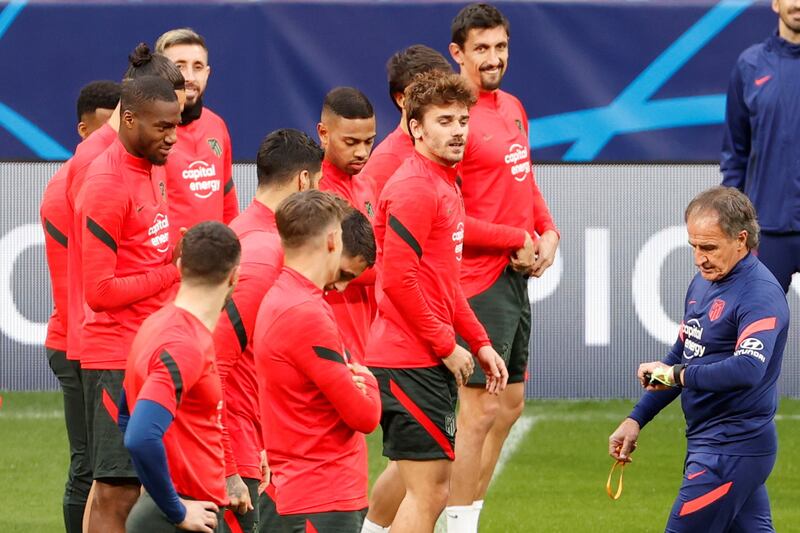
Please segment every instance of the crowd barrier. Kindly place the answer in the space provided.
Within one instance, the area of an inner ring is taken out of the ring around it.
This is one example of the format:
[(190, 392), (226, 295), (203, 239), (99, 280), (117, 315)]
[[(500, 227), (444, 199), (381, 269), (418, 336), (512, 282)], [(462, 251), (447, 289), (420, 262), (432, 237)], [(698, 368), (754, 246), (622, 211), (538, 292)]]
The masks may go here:
[[(697, 192), (720, 182), (718, 167), (710, 164), (536, 164), (536, 177), (563, 236), (556, 263), (541, 279), (530, 281), (533, 322), (527, 395), (536, 398), (635, 398), (641, 393), (634, 374), (639, 362), (662, 358), (675, 339), (681, 317), (685, 290), (695, 271), (682, 219), (684, 207)], [(44, 258), (43, 235), (38, 219), (38, 204), (47, 181), (57, 167), (57, 163), (5, 163), (0, 163), (0, 180), (6, 192), (0, 201), (0, 389), (23, 390), (54, 389), (57, 385), (48, 367), (42, 343), (51, 306), (48, 276)], [(780, 391), (784, 395), (800, 397), (800, 336), (796, 319), (791, 327), (784, 360)], [(249, 202), (255, 189), (255, 167), (251, 164), (235, 164), (234, 177), (243, 209)], [(800, 286), (797, 282), (788, 295), (792, 313), (798, 312)]]

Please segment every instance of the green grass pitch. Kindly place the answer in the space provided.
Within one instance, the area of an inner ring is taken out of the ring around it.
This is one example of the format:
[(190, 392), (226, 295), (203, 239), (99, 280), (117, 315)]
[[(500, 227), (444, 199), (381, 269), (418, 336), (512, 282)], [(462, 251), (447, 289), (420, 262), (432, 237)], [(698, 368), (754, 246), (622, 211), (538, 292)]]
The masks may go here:
[[(530, 401), (524, 414), (527, 432), (517, 432), (518, 444), (493, 482), (481, 519), (481, 532), (545, 532), (549, 533), (608, 532), (661, 532), (681, 479), (685, 444), (682, 415), (677, 403), (666, 410), (642, 432), (633, 464), (626, 468), (623, 497), (615, 503), (605, 493), (604, 485), (612, 461), (607, 455), (607, 437), (633, 404), (627, 401)], [(3, 401), (0, 418), (0, 533), (33, 532), (47, 533), (63, 531), (60, 503), (68, 460), (59, 393), (2, 393)], [(777, 464), (768, 484), (776, 529), (780, 532), (800, 532), (800, 401), (783, 399), (779, 410), (778, 427), (780, 446)], [(380, 435), (376, 433), (369, 438), (371, 480), (376, 477), (386, 463), (380, 455)]]

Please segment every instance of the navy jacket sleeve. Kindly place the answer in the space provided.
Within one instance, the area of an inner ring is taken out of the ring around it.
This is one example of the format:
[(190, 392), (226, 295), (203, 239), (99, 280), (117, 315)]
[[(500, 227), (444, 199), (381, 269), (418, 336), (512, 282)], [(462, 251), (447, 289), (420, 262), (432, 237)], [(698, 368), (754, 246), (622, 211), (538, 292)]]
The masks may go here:
[(748, 160), (751, 149), (751, 134), (749, 118), (749, 112), (744, 99), (744, 76), (743, 69), (747, 66), (741, 58), (733, 69), (730, 79), (726, 103), (726, 113), (720, 167), (723, 177), (722, 185), (744, 190)]
[(185, 520), (186, 510), (178, 496), (170, 477), (163, 440), (164, 435), (174, 418), (168, 409), (156, 402), (144, 399), (138, 401), (128, 422), (124, 438), (124, 443), (130, 454), (137, 474), (147, 492), (172, 523), (177, 524)]
[(751, 284), (741, 298), (742, 303), (737, 311), (738, 331), (737, 338), (733, 354), (721, 361), (703, 365), (690, 365), (686, 367), (684, 378), (684, 388), (703, 391), (722, 392), (749, 388), (759, 384), (764, 377), (779, 336), (786, 331), (789, 318), (785, 297), (781, 289), (773, 283), (764, 281)]
[[(650, 391), (646, 392), (635, 406), (628, 418), (635, 420), (641, 428), (654, 418), (657, 414), (679, 396), (681, 390), (676, 388), (662, 391)], [(679, 333), (678, 338), (667, 355), (662, 361), (667, 367), (681, 362), (684, 342), (682, 333)]]

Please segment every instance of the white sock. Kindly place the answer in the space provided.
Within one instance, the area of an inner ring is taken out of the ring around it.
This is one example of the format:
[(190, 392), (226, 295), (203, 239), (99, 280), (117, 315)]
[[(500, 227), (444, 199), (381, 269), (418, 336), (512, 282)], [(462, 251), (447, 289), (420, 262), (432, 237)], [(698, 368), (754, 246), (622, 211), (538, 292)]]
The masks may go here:
[(485, 500), (475, 500), (472, 505), (477, 515), (475, 521), (476, 519), (476, 532), (479, 525), (479, 517), (483, 507), (484, 501)]
[(383, 527), (373, 522), (366, 518), (365, 518), (362, 526), (361, 533), (385, 533), (389, 532), (389, 527)]
[(448, 506), (445, 510), (447, 517), (447, 529), (448, 533), (477, 533), (478, 518), (480, 511), (474, 508), (474, 505), (467, 505), (465, 506)]

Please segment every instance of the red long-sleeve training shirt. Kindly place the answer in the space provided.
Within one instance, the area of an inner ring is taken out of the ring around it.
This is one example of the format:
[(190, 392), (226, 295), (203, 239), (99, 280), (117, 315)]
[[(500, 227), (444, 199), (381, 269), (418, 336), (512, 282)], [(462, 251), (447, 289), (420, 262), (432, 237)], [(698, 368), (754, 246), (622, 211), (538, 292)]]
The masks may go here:
[[(347, 286), (344, 292), (330, 291), (325, 292), (325, 300), (331, 305), (338, 325), (347, 346), (355, 360), (363, 364), (370, 326), (376, 314), (377, 308), (374, 286), (375, 280), (375, 272), (373, 268), (369, 268)], [(370, 180), (361, 175), (351, 176), (343, 172), (325, 159), (322, 166), (323, 179), (320, 183), (320, 189), (336, 194), (347, 201), (349, 205), (359, 210), (374, 224), (377, 201), (373, 184)]]
[(89, 165), (117, 139), (117, 132), (106, 123), (79, 144), (70, 162), (66, 178), (66, 195), (67, 213), (70, 220), (68, 231), (68, 312), (67, 335), (67, 357), (72, 360), (79, 360), (81, 351), (80, 340), (87, 312), (91, 315), (91, 310), (86, 308), (83, 287), (82, 260), (81, 244), (82, 236), (80, 215), (76, 211), (76, 202), (83, 185)]
[(236, 191), (232, 177), (232, 152), (230, 136), (223, 119), (204, 106), (199, 118), (187, 124), (178, 127), (177, 140), (166, 162), (169, 205), (170, 231), (173, 242), (177, 242), (181, 226), (189, 228), (200, 222), (214, 220), (229, 224), (239, 213)]
[(257, 200), (253, 200), (250, 206), (231, 222), (231, 227), (239, 238), (242, 250), (241, 255), (239, 280), (214, 331), (214, 339), (220, 376), (222, 380), (225, 401), (224, 420), (231, 444), (233, 456), (227, 458), (226, 464), (236, 466), (235, 472), (246, 478), (261, 479), (260, 453), (264, 448), (262, 440), (258, 394), (252, 337), (259, 308), (264, 297), (277, 278), (283, 266), (283, 253), (273, 211)]
[(422, 368), (436, 366), (455, 349), (455, 332), (465, 338), (475, 354), (480, 347), (490, 344), (487, 334), (470, 308), (462, 291), (459, 278), (464, 236), (464, 210), (460, 192), (456, 184), (456, 169), (437, 164), (416, 152), (392, 175), (381, 196), (375, 227), (378, 254), (377, 259), (378, 281), (376, 285), (378, 302), (378, 316), (373, 324), (367, 348), (367, 361), (370, 366), (393, 368)]
[[(531, 235), (556, 229), (546, 203), (536, 184), (531, 163), (528, 139), (528, 120), (522, 104), (513, 96), (501, 90), (481, 92), (477, 102), (470, 110), (469, 134), (464, 158), (460, 164), (461, 188), (467, 215), (480, 220), (527, 230)], [(494, 283), (508, 263), (508, 250), (475, 246), (467, 239), (461, 272), (462, 285), (468, 298), (485, 290)]]
[(66, 201), (66, 178), (69, 168), (70, 161), (66, 161), (50, 180), (44, 191), (40, 207), (40, 218), (45, 237), (45, 248), (54, 304), (53, 312), (48, 322), (45, 345), (48, 349), (67, 351), (68, 295), (68, 234), (71, 223), (71, 214)]
[(361, 510), (367, 506), (368, 475), (366, 442), (363, 434), (373, 431), (379, 422), (381, 410), (380, 398), (375, 377), (365, 374), (367, 394), (356, 387), (352, 380), (353, 375), (346, 365), (347, 355), (330, 307), (324, 300), (322, 291), (297, 271), (284, 267), (277, 281), (267, 295), (257, 317), (254, 344), (264, 436), (273, 482), (276, 488), (276, 506), (280, 514), (287, 514)]
[(374, 185), (376, 198), (379, 198), (386, 183), (389, 179), (405, 160), (414, 153), (414, 145), (410, 135), (405, 133), (399, 125), (395, 130), (385, 137), (372, 152), (369, 159), (359, 175), (370, 178)]
[(133, 414), (137, 400), (148, 400), (158, 403), (170, 412), (174, 418), (163, 438), (170, 475), (178, 494), (199, 500), (212, 501), (220, 506), (228, 504), (224, 471), (223, 436), (221, 418), (223, 399), (220, 381), (217, 371), (211, 333), (201, 321), (189, 312), (172, 304), (168, 304), (145, 320), (133, 342), (126, 370), (124, 385), (129, 412)]
[(177, 268), (170, 262), (171, 254), (164, 168), (128, 153), (120, 141), (116, 141), (92, 163), (86, 173), (86, 179), (77, 200), (76, 209), (82, 220), (82, 268), (85, 300), (93, 314), (86, 317), (81, 338), (81, 364), (84, 369), (124, 370), (129, 349), (137, 330), (145, 318), (163, 306), (174, 294), (173, 288), (179, 276)]

